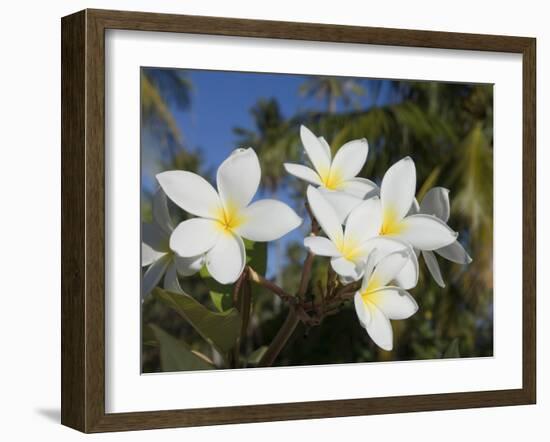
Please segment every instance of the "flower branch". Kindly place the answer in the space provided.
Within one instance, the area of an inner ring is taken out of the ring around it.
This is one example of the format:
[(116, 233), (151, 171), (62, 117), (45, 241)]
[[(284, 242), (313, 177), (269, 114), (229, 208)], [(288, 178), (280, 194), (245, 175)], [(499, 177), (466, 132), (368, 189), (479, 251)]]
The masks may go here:
[[(418, 257), (422, 257), (437, 284), (444, 285), (435, 254), (459, 264), (467, 264), (472, 261), (457, 239), (458, 234), (447, 225), (450, 212), (449, 190), (438, 187), (428, 190), (420, 203), (415, 199), (416, 167), (411, 157), (405, 157), (390, 167), (383, 177), (380, 187), (370, 180), (358, 176), (367, 159), (369, 148), (366, 139), (353, 140), (340, 147), (334, 155), (327, 141), (302, 125), (300, 135), (304, 149), (311, 166), (284, 163), (285, 171), (308, 183), (305, 207), (311, 221), (310, 234), (302, 241), (307, 251), (296, 291), (290, 293), (252, 268), (253, 260), (248, 260), (244, 241), (269, 242), (280, 238), (301, 225), (302, 219), (285, 203), (272, 199), (253, 200), (261, 181), (260, 162), (253, 148), (235, 150), (217, 169), (215, 188), (201, 176), (187, 171), (167, 171), (156, 175), (162, 190), (154, 200), (154, 224), (143, 230), (143, 266), (150, 266), (144, 277), (144, 297), (158, 284), (166, 268), (164, 286), (179, 289), (178, 276), (190, 276), (206, 266), (208, 275), (222, 285), (234, 284), (230, 296), (241, 317), (239, 335), (230, 355), (232, 367), (239, 367), (241, 351), (247, 336), (252, 301), (250, 283), (258, 284), (280, 298), (288, 307), (288, 315), (258, 365), (272, 365), (301, 321), (307, 328), (320, 325), (325, 318), (338, 313), (345, 303), (352, 300), (359, 322), (379, 347), (389, 351), (394, 347), (391, 320), (410, 318), (419, 308), (408, 291), (416, 286), (419, 276)], [(164, 194), (193, 217), (174, 227), (169, 215)], [(315, 257), (328, 258), (330, 263), (325, 277), (311, 281)], [(317, 301), (308, 296), (308, 288), (315, 284), (320, 294)]]
[(288, 293), (274, 282), (270, 281), (256, 272), (255, 270), (248, 266), (245, 270), (248, 274), (251, 281), (257, 284), (262, 286), (270, 291), (279, 297), (283, 301), (290, 304), (295, 304), (295, 297)]

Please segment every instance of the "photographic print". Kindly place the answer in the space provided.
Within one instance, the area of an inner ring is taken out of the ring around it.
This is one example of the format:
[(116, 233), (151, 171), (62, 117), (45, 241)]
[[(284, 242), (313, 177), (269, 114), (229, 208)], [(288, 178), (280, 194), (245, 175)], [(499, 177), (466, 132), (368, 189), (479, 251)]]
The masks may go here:
[(142, 373), (424, 360), (429, 359), (488, 357), (493, 356), (493, 85), (443, 82), (141, 67), (141, 288)]
[(61, 36), (62, 110), (61, 423), (87, 433), (532, 404), (536, 403), (536, 39), (527, 37), (458, 33), (88, 9), (63, 17)]

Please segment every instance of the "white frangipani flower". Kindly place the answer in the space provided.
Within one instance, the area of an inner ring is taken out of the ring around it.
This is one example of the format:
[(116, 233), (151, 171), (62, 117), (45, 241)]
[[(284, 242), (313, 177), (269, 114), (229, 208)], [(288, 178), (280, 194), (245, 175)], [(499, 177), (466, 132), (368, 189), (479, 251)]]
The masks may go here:
[(153, 223), (147, 224), (142, 224), (142, 267), (149, 266), (143, 277), (142, 284), (142, 299), (157, 285), (164, 275), (164, 288), (173, 291), (181, 291), (177, 275), (189, 276), (199, 271), (204, 261), (204, 255), (183, 258), (174, 253), (169, 246), (169, 238), (174, 228), (170, 217), (164, 192), (160, 189), (154, 194), (152, 206)]
[(389, 253), (400, 251), (408, 251), (409, 262), (404, 265), (399, 275), (400, 283), (406, 288), (411, 288), (416, 285), (418, 278), (418, 263), (416, 257), (409, 245), (397, 240), (378, 236), (382, 222), (382, 214), (379, 197), (374, 197), (364, 201), (350, 213), (344, 230), (334, 209), (319, 190), (310, 185), (307, 190), (307, 198), (313, 214), (324, 232), (328, 237), (315, 236), (305, 237), (304, 242), (305, 247), (316, 255), (331, 257), (331, 265), (335, 272), (346, 279), (357, 280), (363, 275), (366, 262), (370, 255), (374, 255), (371, 262), (375, 263)]
[(400, 239), (410, 244), (416, 249), (429, 251), (439, 249), (455, 242), (458, 234), (449, 228), (445, 222), (435, 216), (426, 214), (418, 214), (408, 215), (413, 204), (416, 186), (416, 169), (413, 161), (410, 157), (406, 157), (390, 167), (383, 178), (380, 190), (380, 195), (382, 214), (382, 223), (380, 235)]
[[(429, 272), (440, 287), (445, 287), (445, 283), (443, 280), (437, 259), (434, 252), (448, 260), (460, 264), (468, 264), (473, 261), (459, 241), (457, 240), (448, 245), (433, 251), (423, 250), (422, 254)], [(427, 192), (419, 205), (413, 204), (410, 212), (415, 213), (433, 215), (447, 224), (450, 214), (449, 190), (442, 187), (434, 187)]]
[(338, 216), (340, 223), (344, 224), (352, 210), (362, 204), (365, 200), (375, 196), (379, 197), (379, 189), (373, 182), (373, 187), (371, 191), (368, 192), (365, 198), (359, 197), (346, 192), (329, 190), (325, 188), (320, 187), (319, 190), (327, 201), (331, 204)]
[(340, 147), (333, 159), (330, 147), (323, 137), (316, 137), (306, 126), (301, 126), (300, 135), (304, 149), (314, 169), (300, 164), (287, 163), (283, 164), (287, 172), (311, 184), (330, 191), (344, 192), (362, 199), (377, 186), (371, 181), (357, 176), (365, 164), (368, 154), (368, 144), (366, 139), (354, 140), (347, 143)]
[(217, 191), (202, 176), (186, 171), (169, 171), (158, 174), (157, 179), (168, 197), (176, 204), (187, 212), (196, 216), (179, 224), (170, 237), (170, 248), (183, 257), (191, 257), (206, 253), (206, 266), (212, 277), (222, 284), (232, 283), (237, 280), (245, 265), (245, 248), (242, 238), (262, 242), (276, 240), (300, 225), (303, 221), (289, 206), (277, 200), (267, 199), (251, 202), (259, 187), (261, 172), (258, 157), (252, 148), (235, 150), (220, 166), (217, 172)]
[(383, 349), (389, 351), (393, 349), (393, 333), (390, 320), (398, 320), (408, 318), (418, 311), (418, 305), (409, 293), (401, 287), (388, 285), (393, 281), (410, 259), (410, 252), (404, 251), (389, 254), (383, 258), (374, 266), (373, 260), (369, 259), (366, 266), (361, 288), (354, 296), (354, 304), (359, 321), (376, 344)]

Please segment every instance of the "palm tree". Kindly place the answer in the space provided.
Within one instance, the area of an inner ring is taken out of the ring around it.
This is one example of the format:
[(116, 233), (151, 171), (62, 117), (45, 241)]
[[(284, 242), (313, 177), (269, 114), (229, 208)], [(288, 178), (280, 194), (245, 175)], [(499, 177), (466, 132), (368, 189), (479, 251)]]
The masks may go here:
[(191, 102), (192, 83), (183, 71), (171, 69), (143, 68), (141, 72), (141, 103), (142, 127), (150, 129), (160, 138), (181, 146), (183, 142), (183, 135), (174, 117), (171, 106), (178, 110), (185, 110), (189, 109)]
[(301, 85), (299, 91), (302, 96), (309, 97), (313, 97), (318, 100), (326, 103), (326, 111), (332, 114), (336, 112), (338, 102), (341, 101), (346, 108), (351, 107), (357, 107), (359, 103), (358, 98), (365, 95), (366, 91), (363, 87), (356, 79), (343, 77), (317, 76), (312, 76)]
[(260, 99), (250, 111), (254, 122), (254, 129), (250, 130), (240, 127), (234, 128), (234, 132), (237, 136), (236, 147), (253, 146), (257, 152), (261, 163), (263, 184), (268, 191), (275, 194), (278, 189), (281, 179), (285, 177), (283, 163), (291, 157), (298, 140), (293, 133), (296, 125), (292, 120), (287, 119), (282, 115), (277, 99)]

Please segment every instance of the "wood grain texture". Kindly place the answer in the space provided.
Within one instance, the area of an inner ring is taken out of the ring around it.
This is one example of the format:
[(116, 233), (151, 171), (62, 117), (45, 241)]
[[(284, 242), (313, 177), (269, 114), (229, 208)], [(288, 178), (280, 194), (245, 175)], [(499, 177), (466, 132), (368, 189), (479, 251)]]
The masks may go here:
[[(535, 90), (536, 48), (534, 39), (518, 37), (296, 23), (114, 11), (85, 10), (62, 19), (62, 423), (84, 432), (114, 431), (314, 418), (527, 404), (534, 404), (536, 396), (535, 311), (536, 257), (536, 214)], [(118, 29), (282, 39), (519, 53), (523, 55), (523, 252), (523, 388), (514, 390), (490, 391), (248, 406), (109, 414), (105, 413), (105, 185), (105, 71), (104, 34), (106, 29)]]
[(522, 52), (523, 56), (523, 270), (523, 388), (529, 397), (531, 403), (536, 403), (536, 263), (536, 172), (536, 39), (531, 39)]
[(85, 21), (85, 12), (80, 12), (64, 19), (62, 30), (62, 79), (62, 128), (61, 132), (62, 148), (61, 168), (62, 172), (61, 183), (62, 198), (61, 203), (62, 259), (61, 271), (62, 281), (61, 313), (62, 327), (61, 339), (62, 357), (61, 371), (62, 377), (62, 396), (61, 417), (62, 423), (80, 429), (85, 428), (85, 410), (86, 398), (84, 373), (85, 373), (85, 280), (85, 217), (86, 213), (84, 191), (85, 162), (84, 158), (85, 142), (85, 55), (83, 48), (85, 37), (84, 29)]

